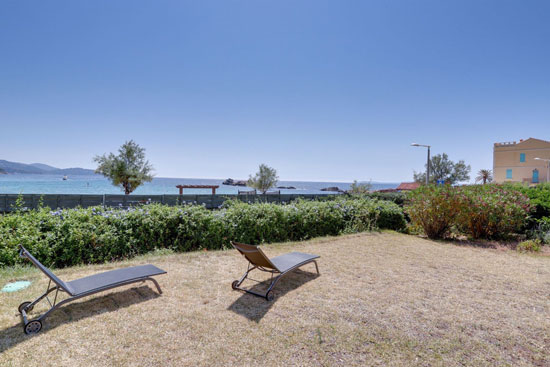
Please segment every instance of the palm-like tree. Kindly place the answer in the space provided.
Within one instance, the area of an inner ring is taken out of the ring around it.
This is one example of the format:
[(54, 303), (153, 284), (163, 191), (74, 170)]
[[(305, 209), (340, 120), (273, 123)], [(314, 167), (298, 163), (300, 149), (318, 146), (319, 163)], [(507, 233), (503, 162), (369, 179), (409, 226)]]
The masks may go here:
[(483, 184), (487, 184), (485, 183), (490, 182), (493, 180), (493, 175), (491, 170), (487, 169), (480, 169), (478, 173), (476, 178), (476, 182), (481, 182), (481, 180)]

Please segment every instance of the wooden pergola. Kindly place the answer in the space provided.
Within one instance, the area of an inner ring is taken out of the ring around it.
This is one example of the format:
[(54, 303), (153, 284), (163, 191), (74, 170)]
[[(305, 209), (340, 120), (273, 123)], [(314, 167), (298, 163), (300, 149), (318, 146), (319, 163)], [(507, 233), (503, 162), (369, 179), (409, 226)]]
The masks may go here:
[(175, 186), (179, 189), (179, 195), (182, 195), (183, 193), (183, 189), (211, 189), (212, 191), (212, 195), (215, 195), (216, 193), (216, 189), (219, 188), (219, 185), (179, 185)]

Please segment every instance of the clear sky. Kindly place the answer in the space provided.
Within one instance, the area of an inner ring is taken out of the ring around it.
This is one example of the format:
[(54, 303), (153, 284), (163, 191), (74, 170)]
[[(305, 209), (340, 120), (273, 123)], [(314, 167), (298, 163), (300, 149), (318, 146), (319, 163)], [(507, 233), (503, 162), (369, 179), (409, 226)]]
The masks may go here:
[(116, 150), (125, 140), (132, 139), (145, 147), (159, 177), (246, 178), (261, 162), (277, 168), (281, 180), (348, 181), (353, 179), (392, 182), (411, 180), (414, 170), (424, 170), (426, 150), (409, 146), (412, 141), (432, 145), (433, 154), (447, 152), (452, 160), (463, 159), (472, 166), (472, 178), (480, 168), (492, 168), (492, 143), (532, 137), (550, 140), (550, 1), (463, 0), (343, 1), (256, 0), (244, 1), (35, 1), (3, 0), (0, 5), (0, 159), (29, 163), (39, 162), (61, 167), (94, 167), (92, 156)]

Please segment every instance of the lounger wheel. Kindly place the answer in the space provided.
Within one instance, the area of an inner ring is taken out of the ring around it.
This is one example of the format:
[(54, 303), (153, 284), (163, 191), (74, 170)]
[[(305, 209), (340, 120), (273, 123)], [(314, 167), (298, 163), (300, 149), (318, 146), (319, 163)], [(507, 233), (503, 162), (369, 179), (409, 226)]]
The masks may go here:
[(231, 285), (233, 290), (239, 289), (238, 288), (239, 282), (240, 281), (237, 280), (233, 281)]
[(273, 291), (269, 291), (267, 292), (265, 297), (267, 301), (273, 301), (274, 297), (274, 295)]
[[(27, 301), (22, 303), (18, 306), (18, 309), (19, 313), (22, 313), (23, 309), (32, 303), (32, 302)], [(28, 312), (32, 311), (32, 310), (34, 306), (32, 306), (25, 311)]]
[(33, 320), (29, 322), (24, 326), (24, 330), (27, 335), (30, 335), (38, 333), (42, 328), (42, 324), (41, 321), (37, 320)]

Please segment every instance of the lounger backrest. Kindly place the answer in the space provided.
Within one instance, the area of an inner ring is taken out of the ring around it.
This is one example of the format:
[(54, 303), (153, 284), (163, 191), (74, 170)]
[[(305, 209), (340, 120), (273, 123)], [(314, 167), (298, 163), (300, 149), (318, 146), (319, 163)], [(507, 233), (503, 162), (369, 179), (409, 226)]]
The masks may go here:
[(39, 269), (57, 285), (70, 294), (70, 288), (61, 280), (46, 267), (42, 264), (35, 258), (21, 245), (19, 245), (20, 249), (20, 256), (28, 259)]
[(248, 261), (254, 265), (259, 266), (265, 268), (269, 268), (273, 269), (278, 270), (277, 268), (262, 251), (259, 247), (252, 245), (244, 244), (231, 241), (231, 243)]

